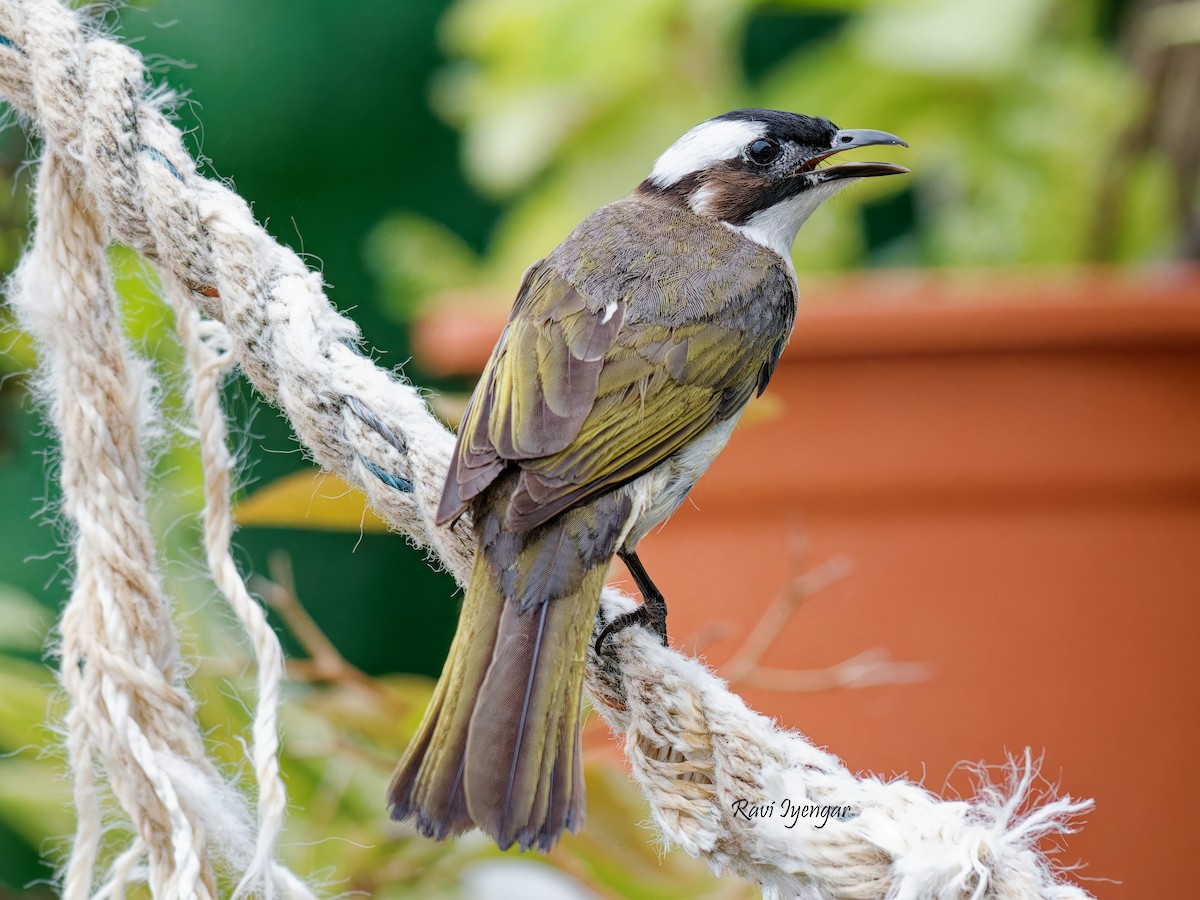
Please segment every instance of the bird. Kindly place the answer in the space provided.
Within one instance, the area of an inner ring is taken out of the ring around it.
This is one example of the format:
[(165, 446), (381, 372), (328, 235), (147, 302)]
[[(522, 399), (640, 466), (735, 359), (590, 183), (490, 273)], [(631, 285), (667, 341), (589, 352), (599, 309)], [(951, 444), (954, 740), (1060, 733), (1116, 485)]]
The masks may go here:
[(644, 602), (604, 626), (594, 651), (609, 652), (614, 634), (631, 625), (647, 626), (666, 644), (666, 603), (636, 554), (641, 538), (671, 515), (726, 444), (749, 400), (764, 392), (793, 329), (799, 293), (790, 249), (801, 226), (824, 201), (858, 179), (906, 173), (906, 168), (886, 162), (827, 162), (834, 154), (871, 145), (908, 145), (887, 131), (840, 129), (825, 118), (769, 109), (737, 109), (692, 127), (656, 160), (649, 175), (628, 195), (591, 213), (560, 245), (525, 271), (505, 325), (464, 413), (436, 517), (444, 527), (469, 514), (478, 546), (452, 646), (424, 717), (391, 779), (388, 798), (392, 819), (413, 821), (419, 833), (438, 840), (480, 828), (502, 848), (549, 850), (564, 831), (576, 832), (586, 815), (580, 743), (582, 680), (607, 570), (614, 555), (626, 563)]

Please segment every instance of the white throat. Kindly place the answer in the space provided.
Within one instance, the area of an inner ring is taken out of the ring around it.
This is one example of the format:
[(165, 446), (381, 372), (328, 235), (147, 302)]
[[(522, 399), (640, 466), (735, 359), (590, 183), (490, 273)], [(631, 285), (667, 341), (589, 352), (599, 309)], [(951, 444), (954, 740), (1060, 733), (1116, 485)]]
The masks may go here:
[(825, 183), (808, 189), (786, 200), (754, 213), (742, 226), (721, 222), (728, 228), (777, 253), (790, 263), (792, 246), (802, 225), (822, 203), (855, 179), (843, 179)]

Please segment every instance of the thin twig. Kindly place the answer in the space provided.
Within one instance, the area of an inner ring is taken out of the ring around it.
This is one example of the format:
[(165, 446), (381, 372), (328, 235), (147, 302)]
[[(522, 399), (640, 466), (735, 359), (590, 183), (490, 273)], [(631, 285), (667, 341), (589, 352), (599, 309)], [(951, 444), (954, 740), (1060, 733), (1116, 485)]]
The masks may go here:
[(929, 677), (932, 667), (922, 663), (899, 663), (892, 661), (884, 650), (877, 648), (865, 651), (841, 663), (826, 668), (801, 670), (769, 668), (760, 665), (760, 661), (782, 632), (784, 627), (802, 604), (849, 574), (853, 566), (846, 556), (836, 556), (813, 568), (806, 570), (809, 547), (806, 538), (798, 535), (793, 541), (790, 553), (793, 569), (800, 572), (767, 610), (738, 650), (722, 669), (730, 683), (783, 692), (815, 692), (844, 688), (924, 681)]
[(915, 683), (927, 680), (933, 671), (932, 666), (926, 663), (892, 661), (882, 648), (873, 648), (827, 668), (801, 670), (755, 667), (739, 680), (740, 684), (750, 687), (785, 692), (816, 692), (844, 688), (857, 688), (887, 684)]
[[(300, 602), (295, 589), (294, 573), (289, 554), (278, 550), (268, 557), (269, 579), (257, 578), (256, 586), (267, 605), (277, 613), (309, 657), (308, 661), (288, 661), (288, 677), (297, 676), (304, 681), (324, 681), (359, 687), (374, 693), (386, 693), (377, 683), (344, 657)], [(297, 662), (306, 663), (298, 666)]]
[(737, 652), (722, 668), (724, 676), (732, 683), (743, 681), (758, 665), (763, 656), (778, 638), (784, 627), (802, 603), (848, 575), (853, 568), (849, 558), (841, 555), (832, 558), (810, 570), (805, 571), (809, 547), (806, 539), (798, 536), (793, 540), (790, 554), (793, 570), (802, 572), (792, 580), (788, 587), (772, 604), (763, 615)]

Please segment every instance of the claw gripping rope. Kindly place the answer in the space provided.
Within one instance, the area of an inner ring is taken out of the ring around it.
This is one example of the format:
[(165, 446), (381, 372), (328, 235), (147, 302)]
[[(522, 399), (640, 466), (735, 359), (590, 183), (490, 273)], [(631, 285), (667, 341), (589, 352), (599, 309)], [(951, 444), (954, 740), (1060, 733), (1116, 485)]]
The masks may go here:
[[(362, 490), (382, 517), (464, 583), (474, 551), (468, 521), (451, 531), (432, 523), (453, 440), (409, 382), (376, 366), (358, 351), (359, 330), (324, 297), (320, 278), (256, 224), (246, 203), (224, 186), (200, 177), (133, 50), (84, 28), (80, 18), (55, 0), (0, 0), (0, 93), (42, 138), (34, 238), (9, 292), (22, 325), (39, 341), (42, 386), (61, 445), (64, 510), (74, 529), (75, 580), (62, 621), (61, 679), (69, 701), (66, 736), (78, 822), (62, 885), (67, 900), (122, 897), (133, 882), (147, 882), (155, 898), (217, 898), (218, 874), (237, 880), (239, 896), (312, 897), (304, 882), (276, 860), (287, 800), (278, 770), (277, 712), (283, 671), (280, 647), (230, 558), (229, 457), (217, 384), (235, 363), (263, 396), (282, 409), (315, 460)], [(1041, 837), (1068, 832), (1090, 801), (1029, 799), (1035, 774), (1028, 754), (1005, 787), (986, 787), (971, 801), (944, 802), (914, 783), (855, 777), (834, 757), (755, 713), (704, 667), (633, 628), (610, 642), (616, 656), (589, 656), (586, 687), (611, 729), (624, 734), (626, 754), (664, 842), (762, 885), (765, 896), (857, 900), (1084, 898), (1088, 894), (1065, 881), (1038, 848)], [(258, 791), (254, 811), (206, 756), (145, 512), (146, 479), (141, 434), (151, 415), (149, 367), (127, 347), (103, 249), (110, 240), (129, 245), (155, 266), (173, 306), (190, 373), (205, 476), (205, 545), (211, 574), (250, 638), (259, 664), (251, 752)], [(841, 810), (820, 829), (737, 815), (737, 806), (784, 799)], [(116, 797), (132, 835), (102, 867), (102, 854), (114, 839), (96, 796), (102, 784)], [(605, 620), (630, 608), (630, 600), (609, 588), (602, 607)]]

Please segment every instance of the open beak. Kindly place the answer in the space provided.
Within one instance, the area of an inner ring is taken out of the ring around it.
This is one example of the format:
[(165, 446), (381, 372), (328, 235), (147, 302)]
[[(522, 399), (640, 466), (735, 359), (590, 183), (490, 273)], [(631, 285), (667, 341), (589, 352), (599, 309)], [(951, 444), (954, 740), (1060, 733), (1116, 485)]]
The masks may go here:
[(817, 165), (826, 159), (844, 151), (868, 146), (885, 145), (908, 147), (907, 143), (895, 135), (882, 131), (867, 129), (845, 129), (837, 131), (829, 149), (809, 157), (797, 169), (797, 174), (810, 172), (818, 179), (823, 182), (847, 178), (855, 178), (909, 173), (908, 169), (895, 164), (879, 162), (847, 162), (818, 169)]

